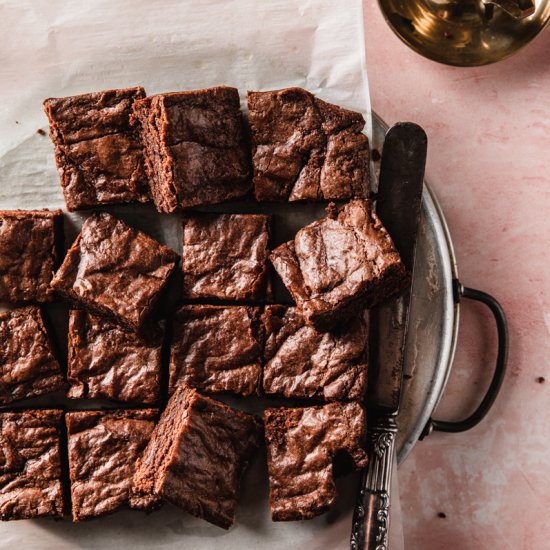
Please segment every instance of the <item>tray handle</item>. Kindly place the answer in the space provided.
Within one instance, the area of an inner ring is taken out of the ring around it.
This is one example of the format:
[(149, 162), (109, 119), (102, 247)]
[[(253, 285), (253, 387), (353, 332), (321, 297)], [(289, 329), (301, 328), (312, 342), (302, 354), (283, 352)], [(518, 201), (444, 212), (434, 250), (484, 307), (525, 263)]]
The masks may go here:
[(435, 431), (454, 433), (467, 431), (475, 426), (484, 418), (491, 408), (498, 394), (505, 376), (508, 356), (509, 336), (505, 313), (497, 300), (485, 292), (463, 286), (459, 281), (455, 279), (454, 284), (455, 301), (459, 302), (463, 298), (469, 299), (483, 303), (488, 307), (493, 315), (496, 325), (498, 337), (498, 346), (495, 370), (489, 387), (483, 399), (475, 411), (465, 419), (457, 421), (441, 421), (430, 418), (419, 437), (420, 441)]

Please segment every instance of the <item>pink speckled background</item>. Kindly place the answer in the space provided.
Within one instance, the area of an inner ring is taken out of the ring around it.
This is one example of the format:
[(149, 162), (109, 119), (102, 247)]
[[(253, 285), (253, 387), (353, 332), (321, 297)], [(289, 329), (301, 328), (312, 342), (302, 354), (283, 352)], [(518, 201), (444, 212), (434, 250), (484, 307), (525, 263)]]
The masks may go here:
[[(550, 27), (532, 43), (509, 60), (481, 68), (452, 68), (429, 61), (408, 49), (387, 27), (375, 0), (365, 0), (366, 49), (373, 108), (390, 124), (400, 120), (414, 120), (426, 129), (429, 140), (427, 175), (443, 207), (455, 245), (461, 282), (497, 296), (508, 314), (511, 342), (508, 372), (501, 394), (485, 422), (465, 434), (435, 434), (418, 444), (399, 471), (406, 548), (429, 550), (542, 550), (550, 548), (550, 260)], [(495, 355), (494, 329), (483, 307), (464, 302), (457, 357), (444, 399), (437, 410), (437, 418), (454, 419), (470, 413), (487, 386)], [(447, 518), (438, 518), (438, 512), (444, 512)]]

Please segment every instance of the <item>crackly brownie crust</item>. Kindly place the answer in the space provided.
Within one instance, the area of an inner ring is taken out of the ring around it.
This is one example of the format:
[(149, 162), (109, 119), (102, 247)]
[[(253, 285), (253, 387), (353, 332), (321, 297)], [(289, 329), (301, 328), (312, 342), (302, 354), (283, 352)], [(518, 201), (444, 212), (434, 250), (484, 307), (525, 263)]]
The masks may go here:
[(271, 216), (255, 214), (225, 214), (195, 213), (183, 217), (183, 251), (182, 256), (183, 278), (183, 298), (193, 300), (265, 301), (271, 294), (271, 283), (267, 260), (269, 254), (268, 247)]
[(71, 385), (68, 392), (69, 398), (89, 398), (93, 399), (104, 398), (122, 402), (132, 402), (142, 404), (152, 404), (157, 402), (160, 396), (160, 381), (162, 337), (156, 338), (154, 342), (145, 341), (134, 333), (104, 318), (79, 310), (71, 310), (69, 318), (68, 349), (68, 380)]
[(27, 302), (31, 301), (46, 302), (53, 298), (53, 290), (49, 287), (54, 272), (57, 267), (63, 236), (63, 215), (61, 210), (51, 211), (46, 210), (30, 211), (18, 210), (16, 211), (0, 211), (0, 301), (13, 302)]
[(132, 480), (137, 460), (145, 448), (153, 431), (158, 414), (157, 409), (147, 409), (135, 410), (128, 409), (124, 410), (70, 412), (66, 414), (68, 437), (69, 469), (71, 485), (72, 513), (74, 522), (89, 519), (111, 513), (122, 508), (130, 508), (147, 511), (151, 511), (160, 506), (160, 499), (152, 495), (146, 496), (136, 494), (132, 488)]
[(144, 167), (143, 153), (136, 131), (130, 124), (133, 103), (146, 95), (142, 87), (112, 90), (61, 98), (50, 98), (44, 101), (44, 108), (50, 124), (50, 136), (55, 146), (55, 158), (68, 211), (108, 204), (150, 201), (150, 194)]
[(308, 325), (295, 307), (272, 305), (265, 308), (262, 318), (265, 329), (265, 339), (263, 379), (263, 389), (266, 394), (278, 395), (290, 398), (318, 398), (328, 401), (361, 400), (365, 393), (367, 378), (367, 355), (368, 333), (365, 313), (329, 332), (321, 332)]
[(62, 518), (64, 510), (64, 503), (62, 483), (60, 452), (60, 430), (63, 411), (55, 409), (48, 410), (27, 410), (20, 412), (0, 412), (0, 517), (1, 521), (49, 517)]
[(256, 198), (261, 201), (334, 200), (343, 200), (368, 197), (369, 184), (369, 146), (367, 136), (362, 133), (365, 123), (363, 115), (323, 101), (302, 88), (289, 88), (280, 90), (264, 92), (248, 92), (249, 119), (253, 144), (254, 185)]
[(135, 489), (143, 494), (154, 494), (166, 499), (189, 513), (226, 529), (232, 525), (239, 493), (241, 479), (253, 453), (259, 445), (260, 424), (255, 417), (203, 396), (189, 388), (179, 387), (171, 398), (157, 426), (145, 451), (139, 461), (134, 478)]
[(172, 212), (179, 208), (218, 203), (247, 194), (251, 187), (249, 153), (245, 141), (238, 89), (220, 86), (212, 88), (156, 95), (135, 102), (133, 120), (139, 129), (144, 148), (146, 167), (156, 208), (161, 212)]
[(270, 485), (270, 503), (273, 521), (283, 521), (309, 519), (321, 514), (330, 508), (336, 499), (336, 489), (333, 477), (333, 461), (338, 454), (344, 452), (350, 458), (354, 468), (359, 469), (366, 466), (368, 459), (364, 450), (366, 441), (366, 423), (364, 410), (358, 403), (331, 403), (321, 407), (265, 409), (264, 414), (265, 434)]
[(14, 401), (33, 397), (61, 390), (65, 387), (63, 375), (59, 364), (53, 353), (50, 339), (45, 327), (39, 307), (35, 306), (28, 306), (22, 308), (0, 313), (0, 404), (6, 404)]
[(170, 360), (169, 392), (172, 393), (179, 384), (209, 392), (231, 392), (247, 396), (257, 392), (261, 375), (262, 328), (260, 320), (260, 307), (233, 306), (187, 305), (181, 307), (174, 316)]
[(128, 226), (122, 221), (107, 213), (94, 214), (84, 222), (81, 232), (68, 252), (62, 265), (55, 275), (52, 284), (53, 288), (75, 304), (101, 316), (107, 316), (129, 329), (137, 332), (144, 331), (153, 313), (158, 300), (176, 266), (177, 254), (142, 232)]
[(307, 322), (320, 330), (328, 330), (339, 322), (347, 320), (361, 310), (375, 305), (403, 288), (407, 278), (407, 273), (389, 235), (374, 212), (369, 200), (354, 200), (344, 205), (338, 212), (333, 204), (329, 205), (327, 218), (314, 222), (298, 231), (294, 239), (276, 248), (270, 255), (271, 261)]

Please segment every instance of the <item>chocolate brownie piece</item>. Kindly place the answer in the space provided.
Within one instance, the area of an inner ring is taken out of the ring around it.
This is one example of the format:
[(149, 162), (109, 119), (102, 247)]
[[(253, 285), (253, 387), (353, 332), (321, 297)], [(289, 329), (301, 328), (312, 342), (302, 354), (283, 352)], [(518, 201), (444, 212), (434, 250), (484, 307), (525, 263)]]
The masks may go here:
[(155, 204), (159, 212), (172, 212), (181, 207), (218, 203), (247, 194), (251, 187), (249, 151), (245, 143), (238, 89), (221, 86), (212, 88), (156, 95), (137, 101), (134, 105), (134, 120), (139, 129), (144, 147), (146, 167)]
[(84, 223), (81, 232), (68, 252), (62, 265), (55, 275), (52, 284), (53, 288), (74, 303), (97, 314), (109, 317), (131, 330), (138, 332), (143, 331), (150, 320), (159, 298), (176, 266), (177, 254), (145, 234), (129, 226), (108, 213), (92, 214)]
[(364, 409), (356, 402), (348, 403), (331, 403), (321, 407), (265, 409), (264, 413), (265, 435), (267, 450), (268, 471), (270, 484), (270, 503), (273, 521), (283, 521), (309, 519), (321, 514), (330, 508), (336, 498), (336, 489), (333, 477), (333, 461), (344, 452), (350, 460), (356, 470), (366, 466), (368, 459), (364, 449), (366, 441), (366, 422)]
[(274, 305), (266, 307), (262, 318), (265, 329), (265, 341), (263, 379), (263, 389), (266, 394), (279, 395), (290, 398), (320, 398), (327, 401), (361, 400), (365, 393), (367, 378), (367, 355), (368, 333), (365, 313), (328, 332), (321, 332), (308, 325), (295, 307)]
[(295, 301), (300, 311), (308, 323), (313, 325), (319, 330), (326, 330), (351, 317), (359, 311), (374, 305), (403, 288), (407, 278), (406, 271), (389, 235), (374, 212), (372, 205), (368, 200), (355, 200), (344, 205), (339, 212), (333, 204), (329, 205), (327, 218), (314, 222), (298, 231), (293, 241), (282, 244), (271, 253), (270, 259)]
[(53, 353), (50, 339), (46, 330), (39, 307), (35, 306), (28, 306), (22, 308), (0, 313), (0, 404), (5, 404), (18, 400), (29, 398), (64, 389), (65, 385), (61, 369), (59, 364)]
[(302, 88), (289, 88), (281, 90), (264, 92), (248, 92), (249, 119), (253, 144), (254, 183), (256, 198), (261, 201), (304, 200), (342, 200), (367, 197), (369, 187), (369, 145), (367, 136), (362, 133), (365, 123), (363, 115), (323, 101)]
[(152, 404), (157, 402), (160, 396), (160, 381), (162, 337), (157, 338), (154, 343), (143, 340), (134, 333), (104, 318), (79, 310), (71, 310), (69, 319), (68, 349), (68, 380), (71, 385), (67, 396), (71, 398), (105, 398), (123, 402), (133, 402), (143, 404)]
[(149, 188), (145, 172), (142, 149), (136, 131), (129, 125), (133, 102), (145, 96), (144, 88), (128, 88), (45, 100), (44, 107), (50, 126), (50, 136), (55, 146), (55, 159), (68, 211), (114, 203), (145, 202), (150, 200)]
[(52, 300), (53, 294), (50, 283), (58, 262), (59, 250), (62, 245), (63, 227), (63, 215), (61, 210), (51, 211), (46, 210), (32, 211), (0, 211), (0, 301), (13, 302), (23, 302), (34, 301), (43, 302)]
[(202, 396), (194, 390), (180, 386), (172, 396), (156, 428), (146, 449), (138, 463), (134, 480), (134, 488), (143, 494), (153, 494), (163, 498), (182, 508), (189, 513), (226, 529), (232, 525), (239, 493), (241, 479), (253, 453), (259, 444), (260, 424), (254, 417), (217, 401)]
[(255, 307), (235, 306), (186, 305), (181, 307), (174, 316), (170, 361), (169, 393), (172, 393), (179, 384), (209, 392), (232, 392), (247, 396), (257, 392), (261, 375), (262, 328), (260, 320), (260, 308)]
[(132, 409), (103, 411), (83, 411), (66, 413), (66, 421), (68, 433), (68, 449), (73, 521), (79, 521), (102, 516), (123, 508), (151, 511), (160, 506), (161, 500), (151, 495), (137, 495), (132, 488), (132, 481), (137, 460), (145, 448), (153, 431), (158, 412), (154, 409), (130, 410)]
[(60, 433), (63, 411), (55, 409), (49, 410), (27, 410), (19, 412), (0, 412), (0, 517), (1, 521), (37, 518), (46, 516), (59, 518), (63, 516), (64, 506), (60, 454)]
[(271, 295), (271, 287), (267, 260), (269, 253), (268, 248), (270, 216), (255, 214), (222, 214), (198, 213), (183, 217), (183, 252), (182, 256), (183, 274), (183, 295), (184, 299), (263, 301)]

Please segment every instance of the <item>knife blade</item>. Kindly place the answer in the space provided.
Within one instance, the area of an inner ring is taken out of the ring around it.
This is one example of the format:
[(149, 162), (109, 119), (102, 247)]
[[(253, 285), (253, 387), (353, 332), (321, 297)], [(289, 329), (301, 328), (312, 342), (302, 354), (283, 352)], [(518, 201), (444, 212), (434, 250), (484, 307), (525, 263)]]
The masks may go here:
[[(370, 425), (370, 462), (362, 477), (357, 501), (354, 512), (350, 544), (351, 550), (386, 550), (388, 545), (390, 494), (392, 463), (395, 458), (396, 418), (400, 408), (404, 355), (408, 325), (411, 291), (410, 286), (400, 295), (370, 310), (369, 346), (369, 388), (366, 402)], [(376, 213), (392, 238), (407, 270), (412, 276), (417, 239), (427, 148), (427, 136), (421, 127), (413, 123), (397, 123), (387, 133), (384, 141), (376, 206)]]

